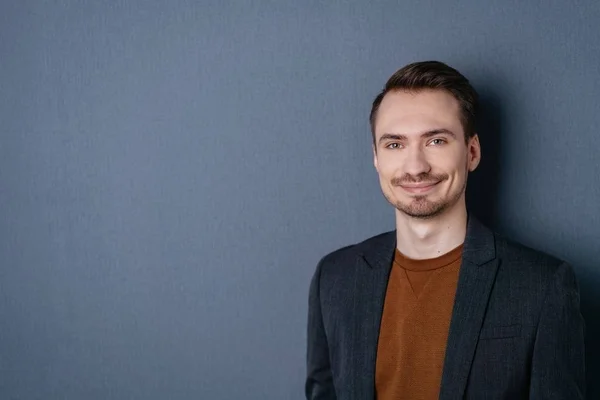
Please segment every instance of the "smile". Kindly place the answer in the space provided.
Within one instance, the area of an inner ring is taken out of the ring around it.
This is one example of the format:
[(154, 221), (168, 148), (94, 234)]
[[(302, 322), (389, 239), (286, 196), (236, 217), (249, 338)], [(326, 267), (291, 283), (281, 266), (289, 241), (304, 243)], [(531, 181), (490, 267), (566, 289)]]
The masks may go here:
[(426, 183), (404, 184), (400, 185), (404, 190), (410, 193), (416, 194), (420, 194), (425, 193), (429, 191), (435, 187), (439, 182), (429, 183), (431, 182), (424, 182)]

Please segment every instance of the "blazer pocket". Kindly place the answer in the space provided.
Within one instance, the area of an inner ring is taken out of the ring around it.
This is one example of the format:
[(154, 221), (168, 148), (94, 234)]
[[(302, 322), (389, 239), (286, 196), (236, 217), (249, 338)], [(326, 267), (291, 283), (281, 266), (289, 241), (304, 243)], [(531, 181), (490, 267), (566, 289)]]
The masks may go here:
[(485, 327), (481, 330), (479, 338), (482, 340), (489, 339), (497, 339), (517, 337), (521, 335), (521, 324), (514, 324), (516, 325), (504, 326), (493, 326)]

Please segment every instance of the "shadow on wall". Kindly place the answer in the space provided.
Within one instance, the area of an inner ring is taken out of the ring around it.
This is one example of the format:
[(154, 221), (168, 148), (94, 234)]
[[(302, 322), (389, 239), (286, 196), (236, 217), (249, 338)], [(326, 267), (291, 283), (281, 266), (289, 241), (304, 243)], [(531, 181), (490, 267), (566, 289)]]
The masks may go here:
[(498, 187), (500, 167), (500, 139), (502, 135), (502, 110), (500, 100), (489, 90), (478, 88), (480, 107), (477, 124), (477, 131), (481, 132), (479, 138), (482, 149), (482, 159), (478, 167), (469, 177), (466, 198), (468, 208), (487, 226), (496, 227), (496, 215), (498, 195)]
[[(579, 279), (581, 294), (581, 308), (586, 324), (586, 357), (587, 379), (587, 399), (600, 399), (600, 384), (597, 379), (600, 375), (600, 322), (598, 318), (600, 314), (600, 301), (597, 295), (597, 288), (600, 283), (597, 278), (589, 277), (591, 279)], [(582, 265), (574, 266), (579, 270), (595, 270), (591, 266), (587, 269), (578, 268)]]
[[(500, 163), (502, 146), (501, 145), (503, 116), (502, 111), (502, 102), (489, 90), (479, 89), (481, 111), (479, 115), (478, 128), (482, 150), (482, 160), (477, 170), (470, 175), (466, 196), (468, 207), (482, 222), (491, 227), (496, 228), (501, 225), (497, 215), (498, 185), (501, 169)], [(572, 265), (578, 273), (581, 295), (581, 310), (586, 323), (586, 353), (587, 399), (600, 399), (600, 383), (597, 379), (600, 374), (600, 319), (596, 316), (600, 315), (600, 299), (595, 293), (600, 285), (600, 279), (594, 276), (583, 276), (581, 271), (595, 271), (592, 265), (581, 265), (581, 257), (579, 263)], [(578, 254), (591, 254), (583, 259), (592, 264), (591, 249), (578, 249)], [(586, 245), (581, 242), (577, 245)]]

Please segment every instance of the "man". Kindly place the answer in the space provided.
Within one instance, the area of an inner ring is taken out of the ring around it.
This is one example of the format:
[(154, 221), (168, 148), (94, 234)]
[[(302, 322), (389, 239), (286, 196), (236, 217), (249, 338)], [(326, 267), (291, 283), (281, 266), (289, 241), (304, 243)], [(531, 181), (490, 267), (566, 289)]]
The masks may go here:
[(396, 72), (373, 102), (370, 119), (373, 138), (373, 155), (383, 194), (395, 209), (396, 229), (326, 255), (319, 263), (310, 286), (309, 304), (306, 394), (307, 399), (543, 399), (584, 399), (584, 324), (579, 308), (579, 292), (572, 268), (564, 262), (506, 239), (488, 229), (466, 211), (465, 194), (468, 174), (477, 168), (481, 158), (480, 142), (475, 130), (477, 95), (465, 77), (447, 65), (434, 61), (410, 64)]

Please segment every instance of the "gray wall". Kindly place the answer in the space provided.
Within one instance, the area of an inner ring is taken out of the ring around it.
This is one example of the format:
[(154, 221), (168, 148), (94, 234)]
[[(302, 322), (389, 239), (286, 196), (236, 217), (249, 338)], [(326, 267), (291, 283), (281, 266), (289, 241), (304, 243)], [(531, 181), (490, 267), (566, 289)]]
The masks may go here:
[(410, 2), (274, 1), (235, 2), (151, 1), (4, 1), (0, 4), (0, 398), (7, 399), (298, 399), (302, 397), (308, 281), (319, 258), (327, 252), (393, 227), (393, 213), (381, 196), (371, 158), (367, 117), (371, 100), (390, 74), (408, 61), (440, 59), (464, 72), (481, 92), (485, 109), (481, 127), (485, 161), (470, 185), (469, 202), (485, 221), (520, 241), (571, 261), (580, 279), (588, 328), (590, 398), (599, 398), (600, 346), (600, 295), (600, 245), (599, 113), (600, 1), (566, 1), (416, 1)]

